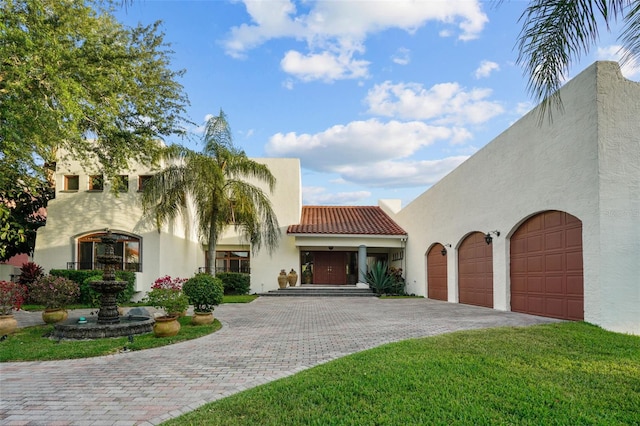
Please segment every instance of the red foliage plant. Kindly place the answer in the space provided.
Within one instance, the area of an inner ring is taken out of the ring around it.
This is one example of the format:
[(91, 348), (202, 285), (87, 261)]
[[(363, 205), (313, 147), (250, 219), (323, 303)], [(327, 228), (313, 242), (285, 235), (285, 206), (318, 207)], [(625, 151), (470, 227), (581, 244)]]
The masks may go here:
[(0, 281), (0, 315), (10, 315), (13, 309), (19, 310), (24, 301), (27, 290), (25, 286), (21, 284), (9, 281)]

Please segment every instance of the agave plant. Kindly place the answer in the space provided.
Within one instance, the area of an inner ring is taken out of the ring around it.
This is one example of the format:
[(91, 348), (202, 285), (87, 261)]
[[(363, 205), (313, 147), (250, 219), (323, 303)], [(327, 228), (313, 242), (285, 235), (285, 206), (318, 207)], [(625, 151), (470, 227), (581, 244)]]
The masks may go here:
[(376, 262), (371, 268), (366, 277), (367, 282), (372, 289), (378, 294), (382, 294), (389, 293), (395, 283), (394, 277), (388, 272), (388, 268), (386, 262)]

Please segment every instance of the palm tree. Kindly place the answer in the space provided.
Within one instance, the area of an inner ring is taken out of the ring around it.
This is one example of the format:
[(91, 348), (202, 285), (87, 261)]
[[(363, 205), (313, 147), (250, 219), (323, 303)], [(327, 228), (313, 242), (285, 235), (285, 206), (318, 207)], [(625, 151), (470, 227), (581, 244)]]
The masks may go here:
[(268, 167), (249, 159), (244, 152), (233, 146), (230, 128), (225, 115), (221, 109), (219, 116), (213, 117), (207, 121), (204, 139), (205, 146), (201, 154), (177, 145), (166, 148), (163, 157), (167, 165), (145, 184), (142, 200), (145, 215), (154, 219), (158, 228), (180, 215), (185, 221), (189, 221), (188, 208), (192, 206), (198, 228), (198, 234), (203, 244), (207, 245), (207, 258), (208, 272), (215, 276), (215, 261), (216, 245), (221, 234), (229, 226), (233, 226), (247, 239), (255, 254), (264, 244), (271, 254), (278, 244), (280, 235), (279, 225), (268, 196), (257, 186), (247, 181), (265, 182), (272, 193), (276, 182)]
[(567, 74), (571, 62), (579, 59), (582, 54), (586, 54), (598, 38), (598, 20), (602, 19), (608, 30), (610, 24), (621, 18), (625, 22), (620, 36), (623, 52), (623, 63), (640, 59), (640, 0), (533, 0), (519, 19), (524, 23), (519, 37), (518, 46), (519, 55), (516, 63), (523, 66), (528, 79), (528, 91), (541, 103), (541, 119), (546, 112), (550, 119), (552, 106), (563, 109), (558, 90)]

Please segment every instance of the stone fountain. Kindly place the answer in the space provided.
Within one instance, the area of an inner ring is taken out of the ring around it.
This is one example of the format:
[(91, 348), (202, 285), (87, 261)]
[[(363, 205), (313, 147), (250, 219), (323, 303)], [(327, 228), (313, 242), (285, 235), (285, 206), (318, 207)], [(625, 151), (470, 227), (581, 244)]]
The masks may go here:
[(121, 264), (121, 256), (115, 255), (114, 247), (117, 240), (108, 228), (106, 235), (100, 239), (105, 248), (105, 254), (97, 256), (97, 260), (104, 265), (102, 281), (93, 281), (90, 286), (100, 294), (100, 307), (97, 318), (71, 317), (66, 321), (54, 327), (53, 338), (80, 339), (90, 339), (110, 337), (129, 336), (148, 333), (153, 330), (154, 319), (146, 316), (127, 316), (121, 317), (118, 312), (117, 301), (117, 295), (126, 288), (128, 282), (115, 280), (115, 265)]
[(121, 256), (114, 255), (114, 247), (117, 241), (109, 229), (106, 234), (101, 240), (105, 248), (105, 254), (97, 256), (97, 260), (104, 265), (102, 281), (95, 281), (91, 283), (91, 287), (96, 291), (101, 294), (100, 303), (100, 309), (98, 315), (97, 324), (116, 324), (120, 322), (120, 318), (117, 305), (117, 295), (126, 288), (128, 282), (116, 280), (115, 273), (115, 265), (121, 263)]

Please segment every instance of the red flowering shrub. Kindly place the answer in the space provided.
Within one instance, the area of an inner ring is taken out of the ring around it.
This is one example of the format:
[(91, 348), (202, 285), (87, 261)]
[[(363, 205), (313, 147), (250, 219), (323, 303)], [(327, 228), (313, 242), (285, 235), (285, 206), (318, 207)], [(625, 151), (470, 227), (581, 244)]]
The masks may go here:
[(13, 309), (19, 310), (24, 300), (27, 290), (25, 286), (14, 282), (0, 281), (0, 315), (10, 315)]
[(63, 309), (68, 305), (77, 301), (80, 295), (80, 290), (79, 285), (75, 282), (66, 278), (51, 275), (47, 275), (38, 279), (31, 284), (29, 297), (36, 303), (43, 305), (48, 309)]
[(150, 289), (163, 289), (182, 290), (182, 284), (188, 280), (185, 278), (172, 278), (167, 275), (166, 276), (156, 279), (152, 285)]
[(182, 290), (182, 285), (187, 279), (178, 278), (172, 279), (169, 275), (156, 279), (151, 287), (151, 291), (147, 292), (146, 302), (155, 307), (164, 310), (166, 316), (171, 316), (178, 315), (187, 309), (189, 304), (189, 300)]

